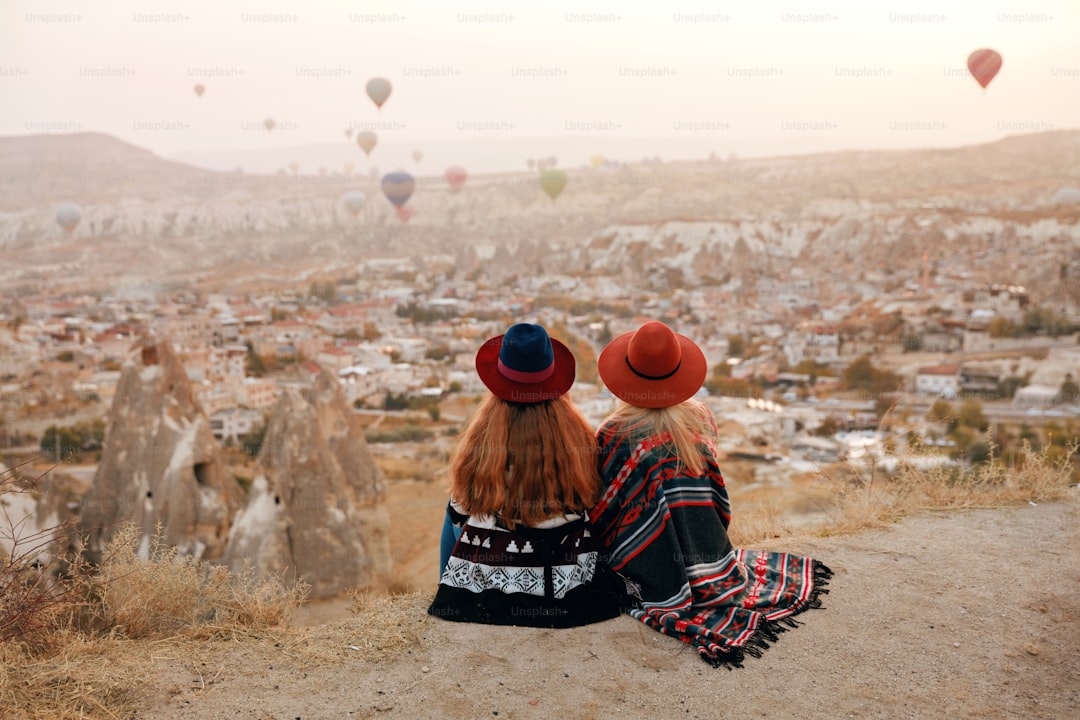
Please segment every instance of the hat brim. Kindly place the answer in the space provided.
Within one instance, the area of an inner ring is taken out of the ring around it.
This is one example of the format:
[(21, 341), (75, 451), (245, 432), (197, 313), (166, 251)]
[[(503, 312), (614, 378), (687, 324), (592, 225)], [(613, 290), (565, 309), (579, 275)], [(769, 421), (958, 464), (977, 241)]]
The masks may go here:
[(635, 374), (626, 361), (628, 345), (635, 332), (628, 332), (613, 339), (603, 350), (597, 360), (599, 374), (605, 385), (612, 394), (630, 404), (647, 408), (660, 408), (673, 406), (690, 398), (702, 387), (707, 375), (707, 362), (701, 349), (690, 339), (680, 334), (675, 334), (681, 346), (681, 360), (678, 370), (672, 375), (662, 380), (650, 380)]
[(510, 380), (500, 373), (498, 367), (499, 353), (504, 335), (500, 335), (485, 342), (477, 352), (475, 364), (478, 375), (486, 387), (499, 398), (512, 402), (525, 403), (535, 403), (554, 399), (566, 393), (573, 386), (576, 376), (576, 360), (569, 348), (555, 338), (549, 338), (552, 346), (554, 359), (554, 370), (551, 376), (539, 383), (523, 383)]

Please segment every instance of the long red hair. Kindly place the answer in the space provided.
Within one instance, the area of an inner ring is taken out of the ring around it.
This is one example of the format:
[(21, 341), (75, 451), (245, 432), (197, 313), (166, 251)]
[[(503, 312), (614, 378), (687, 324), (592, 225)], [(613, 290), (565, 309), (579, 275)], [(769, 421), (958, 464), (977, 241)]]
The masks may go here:
[(451, 497), (470, 515), (495, 515), (512, 526), (516, 522), (533, 525), (550, 518), (589, 510), (598, 501), (602, 483), (597, 470), (595, 434), (588, 422), (566, 395), (544, 402), (530, 404), (510, 403), (490, 394), (473, 415), (454, 450), (451, 460)]

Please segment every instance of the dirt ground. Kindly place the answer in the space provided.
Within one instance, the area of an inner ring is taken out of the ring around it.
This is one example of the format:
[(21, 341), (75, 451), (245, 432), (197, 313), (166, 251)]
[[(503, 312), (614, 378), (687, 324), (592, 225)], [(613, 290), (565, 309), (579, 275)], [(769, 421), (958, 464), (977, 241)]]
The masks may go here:
[[(802, 614), (803, 625), (784, 634), (763, 656), (736, 670), (712, 669), (676, 640), (659, 635), (626, 616), (588, 627), (554, 630), (457, 624), (426, 617), (422, 598), (401, 622), (420, 642), (376, 661), (356, 651), (357, 621), (339, 621), (305, 628), (303, 640), (287, 644), (268, 639), (201, 645), (195, 657), (166, 653), (154, 658), (139, 717), (149, 720), (220, 718), (275, 720), (349, 718), (822, 718), (1020, 718), (1067, 720), (1080, 717), (1080, 497), (1068, 501), (1016, 508), (921, 514), (882, 530), (832, 538), (790, 537), (775, 541), (772, 548), (816, 556), (836, 571), (823, 608)], [(415, 514), (440, 513), (424, 504)]]

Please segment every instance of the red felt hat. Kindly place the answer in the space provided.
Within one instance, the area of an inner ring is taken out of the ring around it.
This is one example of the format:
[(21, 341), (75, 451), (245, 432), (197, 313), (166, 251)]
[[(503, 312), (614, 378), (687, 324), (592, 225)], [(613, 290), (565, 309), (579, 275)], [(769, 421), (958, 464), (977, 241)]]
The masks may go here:
[(638, 330), (618, 336), (605, 347), (598, 359), (598, 371), (605, 385), (617, 397), (633, 405), (649, 408), (661, 408), (675, 405), (691, 397), (701, 388), (707, 373), (707, 362), (701, 349), (687, 337), (676, 333), (660, 321), (650, 321), (641, 326)]
[(510, 327), (505, 334), (487, 340), (478, 351), (475, 362), (478, 375), (491, 392), (503, 400), (521, 403), (536, 403), (554, 399), (566, 393), (574, 383), (576, 375), (576, 363), (573, 353), (562, 343), (549, 337), (545, 329), (537, 324), (519, 323)]

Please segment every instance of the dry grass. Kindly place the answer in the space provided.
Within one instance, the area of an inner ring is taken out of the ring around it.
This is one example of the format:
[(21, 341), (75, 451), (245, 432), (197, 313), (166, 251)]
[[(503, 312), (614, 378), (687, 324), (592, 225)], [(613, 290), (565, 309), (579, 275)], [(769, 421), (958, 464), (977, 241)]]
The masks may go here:
[(1048, 502), (1068, 498), (1074, 469), (1069, 458), (1077, 449), (1072, 447), (1069, 453), (1053, 455), (1045, 450), (1035, 452), (1026, 442), (1007, 462), (1000, 457), (993, 457), (986, 463), (963, 469), (945, 466), (929, 469), (917, 469), (910, 465), (902, 465), (891, 475), (872, 467), (862, 471), (850, 471), (845, 475), (836, 475), (823, 471), (820, 478), (838, 495), (837, 507), (826, 523), (817, 529), (818, 535), (850, 534), (885, 525), (918, 511), (937, 510), (991, 509), (1011, 507), (1030, 502)]
[(189, 556), (180, 555), (177, 548), (166, 545), (159, 537), (149, 539), (144, 558), (139, 557), (140, 531), (133, 526), (126, 526), (117, 532), (105, 552), (107, 559), (101, 570), (101, 602), (107, 625), (115, 632), (131, 638), (155, 638), (181, 635), (191, 638), (214, 638), (259, 631), (284, 625), (305, 596), (307, 588), (301, 584), (290, 586), (272, 579), (258, 578), (251, 572), (231, 573), (224, 567), (207, 565)]
[[(153, 660), (168, 655), (187, 657), (221, 647), (223, 638), (284, 654), (300, 665), (317, 665), (355, 658), (376, 663), (408, 652), (426, 643), (441, 642), (440, 629), (425, 613), (431, 593), (368, 593), (352, 595), (351, 619), (311, 628), (289, 628), (289, 616), (302, 600), (304, 588), (257, 580), (250, 574), (233, 575), (183, 556), (155, 539), (139, 552), (140, 534), (132, 527), (117, 532), (98, 574), (80, 580), (78, 573), (55, 602), (38, 606), (31, 629), (0, 643), (0, 717), (39, 719), (126, 718), (134, 715), (153, 688)], [(1002, 508), (1030, 502), (1049, 502), (1070, 496), (1069, 458), (1024, 448), (1004, 462), (999, 458), (971, 469), (943, 468), (925, 471), (903, 466), (891, 475), (874, 468), (833, 467), (816, 478), (819, 488), (837, 499), (827, 522), (814, 531), (820, 535), (847, 534), (887, 524), (914, 512), (944, 509)], [(764, 539), (784, 538), (800, 532), (775, 504), (761, 502), (756, 509), (739, 508), (730, 533), (736, 546), (752, 545)], [(9, 605), (17, 600), (11, 582), (0, 588), (0, 600)]]
[(225, 568), (208, 566), (168, 548), (158, 538), (149, 542), (144, 558), (139, 558), (139, 532), (131, 526), (120, 529), (104, 554), (106, 558), (96, 574), (77, 573), (60, 582), (46, 603), (13, 591), (11, 583), (0, 588), (0, 605), (33, 617), (32, 627), (0, 643), (0, 710), (12, 709), (13, 717), (53, 719), (130, 717), (137, 705), (138, 691), (149, 674), (149, 651), (154, 642), (202, 642), (218, 639), (257, 638), (280, 634), (307, 591), (303, 585), (286, 586), (276, 580), (258, 579), (252, 573), (230, 574)]
[(374, 661), (400, 653), (403, 649), (420, 644), (425, 631), (430, 625), (426, 610), (431, 601), (431, 593), (412, 592), (387, 595), (380, 595), (369, 593), (354, 593), (351, 597), (352, 603), (349, 609), (354, 618), (336, 626), (343, 633), (352, 651), (360, 653), (366, 659)]
[(738, 512), (733, 513), (732, 521), (728, 531), (729, 539), (735, 547), (743, 547), (756, 545), (760, 540), (788, 536), (794, 533), (795, 529), (775, 505), (767, 503), (759, 503), (756, 508), (748, 509), (740, 505)]
[(138, 691), (149, 679), (149, 663), (140, 661), (128, 642), (110, 637), (94, 637), (68, 628), (52, 630), (49, 651), (32, 651), (20, 642), (0, 643), (0, 717), (33, 720), (64, 720), (131, 717), (138, 705)]

